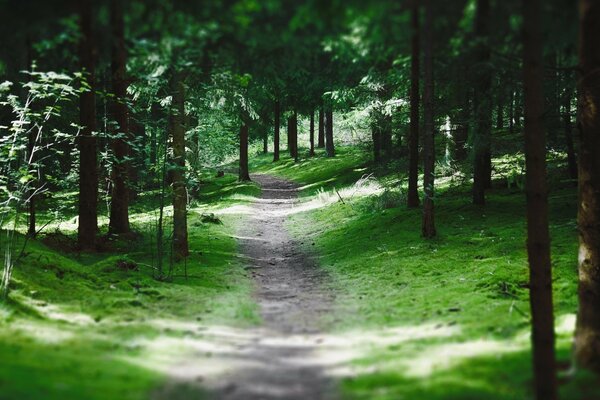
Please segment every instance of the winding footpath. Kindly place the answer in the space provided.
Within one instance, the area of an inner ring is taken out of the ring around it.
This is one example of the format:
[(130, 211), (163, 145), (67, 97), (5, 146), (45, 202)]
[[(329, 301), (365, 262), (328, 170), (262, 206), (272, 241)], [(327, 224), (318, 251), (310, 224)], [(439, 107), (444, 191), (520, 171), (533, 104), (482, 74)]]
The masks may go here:
[(298, 243), (293, 240), (285, 229), (286, 218), (297, 200), (297, 187), (292, 183), (266, 175), (254, 175), (253, 180), (262, 186), (262, 196), (252, 205), (252, 213), (239, 233), (240, 249), (256, 283), (256, 295), (264, 325), (256, 333), (255, 342), (246, 349), (243, 356), (252, 361), (248, 367), (231, 371), (219, 377), (217, 387), (213, 389), (215, 399), (235, 400), (274, 399), (333, 399), (333, 384), (325, 374), (324, 367), (314, 355), (320, 342), (319, 335), (323, 315), (331, 312), (333, 297), (325, 286), (326, 277), (309, 256), (302, 252)]

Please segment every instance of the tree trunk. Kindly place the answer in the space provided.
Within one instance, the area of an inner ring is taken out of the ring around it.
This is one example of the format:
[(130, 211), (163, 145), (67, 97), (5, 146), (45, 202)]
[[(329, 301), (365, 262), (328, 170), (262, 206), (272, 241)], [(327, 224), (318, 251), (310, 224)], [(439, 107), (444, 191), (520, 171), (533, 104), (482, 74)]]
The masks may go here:
[(318, 125), (318, 148), (324, 148), (325, 146), (325, 139), (324, 118), (324, 111), (322, 105), (319, 110)]
[(288, 152), (291, 158), (294, 158), (293, 142), (292, 138), (293, 134), (292, 133), (293, 118), (294, 117), (290, 116), (287, 119), (287, 142)]
[(537, 400), (553, 400), (557, 398), (557, 387), (554, 342), (554, 327), (549, 230), (548, 225), (548, 191), (546, 179), (546, 150), (545, 143), (543, 79), (541, 25), (541, 0), (523, 0), (523, 74), (525, 109), (526, 188), (527, 196), (527, 243), (530, 277), (529, 285), (532, 320), (532, 336), (534, 383)]
[(514, 101), (515, 97), (514, 96), (514, 92), (511, 87), (509, 98), (509, 131), (511, 134), (514, 133), (514, 117), (515, 119), (514, 110)]
[(315, 128), (315, 114), (314, 109), (312, 112), (311, 110), (310, 121), (310, 147), (309, 154), (312, 158), (315, 154), (315, 142), (314, 138)]
[(490, 148), (491, 122), (491, 98), (490, 94), (491, 84), (489, 37), (490, 5), (490, 0), (477, 0), (477, 9), (475, 23), (475, 30), (478, 42), (477, 47), (477, 69), (475, 73), (475, 104), (476, 126), (473, 145), (474, 149), (473, 181), (473, 203), (479, 205), (485, 204), (485, 189), (490, 186), (491, 176), (491, 157)]
[(268, 153), (268, 129), (266, 129), (263, 136), (263, 153), (266, 154)]
[(411, 12), (411, 25), (412, 29), (411, 50), (411, 76), (410, 99), (410, 128), (408, 144), (409, 158), (407, 206), (413, 208), (418, 207), (420, 202), (418, 192), (418, 161), (419, 145), (419, 127), (420, 85), (419, 81), (420, 77), (420, 31), (419, 22), (420, 22), (418, 1), (414, 1)]
[(381, 140), (382, 150), (386, 161), (391, 160), (393, 152), (392, 129), (392, 122), (391, 115), (385, 115), (381, 115), (382, 118), (381, 123)]
[(80, 154), (79, 165), (79, 195), (78, 218), (78, 244), (81, 249), (94, 249), (96, 242), (96, 236), (98, 229), (97, 209), (98, 205), (98, 174), (97, 141), (93, 133), (96, 129), (95, 71), (94, 46), (92, 23), (92, 13), (91, 0), (83, 0), (79, 2), (81, 38), (79, 46), (81, 69), (85, 71), (88, 90), (80, 94), (80, 123), (82, 128), (78, 142)]
[(435, 131), (434, 120), (434, 104), (433, 57), (433, 7), (430, 0), (424, 0), (425, 10), (425, 23), (424, 30), (425, 34), (424, 51), (424, 92), (423, 97), (424, 119), (424, 180), (423, 185), (424, 189), (422, 231), (423, 238), (431, 238), (436, 236), (436, 231), (434, 219), (434, 175), (435, 159), (434, 136)]
[(498, 100), (496, 116), (496, 130), (500, 130), (504, 129), (504, 93), (502, 89), (500, 89), (500, 93), (498, 95)]
[(374, 162), (378, 164), (381, 162), (381, 133), (380, 129), (379, 124), (378, 112), (373, 111), (373, 116), (374, 120), (371, 125), (372, 138), (373, 146), (373, 150)]
[(468, 155), (467, 146), (471, 116), (471, 104), (469, 96), (466, 96), (464, 105), (463, 105), (459, 113), (459, 120), (456, 128), (453, 134), (454, 148), (454, 158), (460, 162), (466, 160)]
[(326, 112), (325, 119), (325, 127), (326, 147), (326, 151), (327, 157), (335, 157), (335, 150), (333, 134), (333, 113), (331, 105)]
[(280, 157), (280, 124), (281, 126), (280, 119), (280, 106), (279, 101), (276, 101), (274, 108), (274, 154), (273, 161), (275, 162), (279, 161)]
[(185, 91), (184, 84), (177, 72), (174, 72), (172, 87), (172, 99), (170, 121), (170, 128), (172, 137), (173, 155), (173, 163), (174, 167), (172, 171), (173, 191), (173, 248), (176, 259), (181, 259), (189, 256), (187, 222), (187, 192), (185, 180)]
[[(27, 193), (28, 215), (28, 228), (27, 235), (30, 237), (35, 237), (36, 233), (36, 189), (39, 183), (35, 177), (28, 183), (29, 189)], [(28, 135), (27, 155), (29, 172), (33, 175), (40, 175), (37, 171), (33, 171), (33, 167), (35, 167), (36, 159), (35, 155), (36, 149), (36, 142), (38, 134), (37, 129), (30, 129)], [(31, 37), (28, 35), (26, 40), (27, 54), (27, 70), (33, 71), (34, 67), (33, 54), (33, 49)], [(39, 165), (37, 169), (39, 172)]]
[(239, 180), (243, 182), (246, 181), (250, 181), (248, 161), (248, 148), (249, 128), (247, 122), (242, 122), (240, 130), (240, 138), (239, 161)]
[(565, 94), (564, 112), (563, 119), (564, 117), (565, 140), (567, 155), (568, 168), (569, 176), (572, 180), (576, 180), (578, 175), (577, 172), (577, 163), (574, 143), (573, 136), (573, 126), (571, 120), (571, 97), (570, 93)]
[(127, 181), (128, 170), (127, 165), (127, 158), (129, 154), (129, 147), (127, 143), (128, 131), (127, 83), (126, 76), (126, 51), (124, 39), (124, 29), (123, 4), (118, 0), (111, 0), (110, 7), (110, 15), (112, 35), (112, 63), (111, 67), (114, 99), (112, 101), (112, 117), (117, 123), (117, 130), (113, 133), (118, 136), (112, 139), (112, 147), (114, 159), (112, 173), (112, 193), (109, 228), (109, 232), (116, 234), (128, 233), (130, 230), (128, 210), (129, 204)]
[(579, 113), (581, 141), (580, 145), (578, 178), (579, 186), (579, 204), (578, 217), (579, 239), (579, 308), (577, 318), (575, 341), (575, 352), (578, 365), (600, 373), (600, 153), (600, 73), (600, 48), (597, 41), (600, 36), (600, 3), (593, 0), (580, 0), (580, 38), (579, 51), (581, 76), (579, 80), (580, 109)]

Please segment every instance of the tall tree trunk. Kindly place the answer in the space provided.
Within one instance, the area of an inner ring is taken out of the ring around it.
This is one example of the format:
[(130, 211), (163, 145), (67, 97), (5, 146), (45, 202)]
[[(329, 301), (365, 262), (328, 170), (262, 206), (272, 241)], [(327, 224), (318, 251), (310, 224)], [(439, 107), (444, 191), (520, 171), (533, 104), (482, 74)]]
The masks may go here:
[(128, 108), (126, 103), (127, 99), (126, 57), (127, 57), (124, 38), (124, 26), (123, 5), (120, 0), (111, 0), (110, 7), (112, 50), (112, 63), (111, 67), (114, 98), (112, 102), (112, 115), (117, 124), (117, 129), (114, 133), (117, 137), (112, 140), (112, 149), (114, 158), (112, 174), (112, 193), (109, 228), (109, 232), (116, 234), (128, 233), (130, 229), (128, 210), (129, 202), (127, 179), (128, 174), (127, 161), (129, 154), (129, 147), (127, 143), (128, 133)]
[(392, 120), (390, 115), (383, 114), (381, 121), (381, 141), (383, 153), (386, 161), (391, 160), (393, 151), (392, 130)]
[(473, 144), (474, 150), (473, 181), (473, 204), (485, 205), (485, 189), (489, 186), (491, 179), (491, 159), (490, 146), (491, 124), (491, 98), (490, 94), (491, 82), (489, 36), (490, 6), (490, 0), (477, 0), (477, 9), (475, 23), (475, 30), (477, 38), (477, 69), (475, 73), (475, 101), (476, 129)]
[(297, 161), (298, 159), (298, 131), (297, 124), (298, 126), (297, 117), (297, 113), (294, 111), (292, 115), (288, 119), (288, 146), (290, 157)]
[(318, 143), (317, 147), (320, 148), (324, 148), (325, 146), (325, 137), (324, 116), (324, 112), (323, 107), (322, 105), (319, 109), (318, 124)]
[(173, 162), (174, 168), (172, 172), (173, 188), (173, 248), (176, 259), (180, 259), (189, 256), (187, 222), (187, 192), (185, 178), (185, 87), (178, 73), (174, 72), (172, 87), (172, 100), (170, 120), (170, 128), (172, 137), (173, 155)]
[[(29, 183), (29, 189), (27, 193), (28, 215), (28, 228), (27, 235), (30, 237), (35, 237), (36, 233), (36, 189), (39, 183), (37, 179), (33, 178)], [(33, 175), (40, 175), (37, 171), (33, 171), (33, 167), (35, 167), (36, 159), (35, 155), (36, 149), (36, 142), (38, 134), (37, 130), (33, 129), (30, 129), (28, 135), (27, 155), (28, 163), (28, 168)], [(33, 54), (33, 47), (31, 38), (28, 34), (26, 41), (27, 53), (27, 70), (33, 71), (34, 67)], [(39, 171), (39, 165), (36, 169)]]
[(504, 129), (504, 106), (505, 108), (504, 101), (504, 92), (501, 87), (500, 89), (500, 93), (498, 95), (498, 99), (496, 115), (496, 130), (500, 130)]
[(310, 121), (310, 135), (309, 133), (310, 139), (310, 147), (309, 154), (312, 158), (315, 154), (315, 125), (315, 114), (314, 109), (312, 112), (311, 110)]
[(293, 157), (296, 162), (297, 162), (299, 157), (298, 146), (298, 117), (297, 112), (294, 111), (292, 118), (292, 135), (293, 153)]
[(434, 136), (435, 131), (434, 116), (434, 98), (433, 53), (433, 7), (430, 0), (424, 0), (425, 12), (425, 23), (424, 30), (425, 34), (424, 51), (424, 91), (423, 98), (424, 120), (424, 180), (423, 185), (424, 189), (422, 231), (423, 238), (431, 238), (436, 236), (436, 231), (434, 219), (434, 175), (435, 159)]
[(569, 177), (574, 180), (578, 179), (577, 178), (577, 162), (574, 143), (573, 136), (573, 126), (571, 120), (571, 97), (570, 93), (565, 94), (564, 107), (564, 112), (563, 119), (564, 117), (565, 140), (567, 155)]
[(373, 117), (374, 121), (371, 124), (371, 128), (373, 147), (373, 154), (375, 163), (381, 163), (381, 133), (379, 123), (378, 112), (373, 111)]
[(278, 100), (276, 100), (274, 108), (274, 154), (273, 161), (275, 162), (279, 161), (280, 157), (280, 124), (281, 126), (280, 119), (280, 104)]
[(419, 81), (420, 77), (420, 15), (419, 2), (415, 0), (412, 7), (411, 14), (411, 26), (412, 30), (411, 49), (411, 75), (410, 98), (410, 130), (408, 143), (409, 159), (407, 206), (413, 208), (418, 207), (420, 202), (418, 192), (418, 161), (419, 145), (419, 127), (420, 85)]
[(248, 161), (248, 150), (249, 128), (247, 122), (243, 121), (240, 129), (240, 133), (239, 164), (239, 180), (243, 182), (246, 181), (250, 181)]
[(93, 38), (92, 21), (92, 0), (81, 0), (79, 3), (81, 39), (79, 46), (81, 69), (85, 71), (88, 90), (80, 94), (80, 123), (83, 128), (78, 139), (80, 155), (79, 164), (79, 194), (78, 217), (78, 244), (81, 249), (94, 249), (96, 242), (96, 236), (98, 229), (97, 209), (98, 205), (98, 172), (97, 143), (96, 138), (93, 134), (96, 128), (95, 69), (94, 50), (95, 46)]
[(515, 99), (514, 92), (511, 87), (509, 98), (509, 117), (508, 115), (509, 121), (509, 131), (511, 134), (514, 133), (514, 120), (515, 116), (514, 111), (514, 101)]
[(464, 103), (459, 113), (459, 120), (456, 128), (453, 133), (454, 149), (454, 156), (456, 160), (460, 162), (466, 160), (468, 155), (467, 146), (471, 117), (471, 105), (470, 96), (467, 95)]
[(577, 319), (575, 341), (575, 352), (578, 365), (600, 373), (600, 111), (600, 53), (597, 40), (600, 36), (600, 2), (592, 0), (580, 0), (580, 36), (579, 52), (581, 76), (579, 80), (580, 109), (579, 113), (581, 141), (579, 151), (579, 168), (578, 172), (579, 192), (578, 226), (579, 232), (579, 305)]
[(329, 106), (326, 112), (325, 119), (325, 127), (326, 147), (326, 151), (327, 157), (335, 157), (335, 150), (333, 134), (333, 112), (331, 106)]
[(523, 0), (523, 75), (525, 110), (526, 188), (527, 196), (527, 242), (530, 276), (529, 286), (532, 321), (532, 336), (534, 383), (537, 400), (553, 400), (557, 398), (557, 387), (554, 342), (554, 327), (549, 230), (548, 225), (548, 191), (546, 179), (546, 149), (545, 144), (543, 78), (541, 23), (541, 0)]
[(267, 128), (264, 132), (263, 139), (263, 153), (266, 154), (268, 153), (268, 130)]
[(292, 133), (293, 117), (290, 115), (287, 119), (287, 142), (288, 152), (291, 158), (295, 157), (294, 156), (293, 142), (292, 138), (293, 134)]

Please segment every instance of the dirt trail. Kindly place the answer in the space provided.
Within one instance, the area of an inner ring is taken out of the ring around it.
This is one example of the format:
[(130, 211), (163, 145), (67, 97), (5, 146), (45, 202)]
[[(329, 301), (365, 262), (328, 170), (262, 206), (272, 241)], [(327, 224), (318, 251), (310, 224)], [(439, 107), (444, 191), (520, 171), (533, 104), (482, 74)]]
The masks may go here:
[(332, 295), (324, 285), (326, 277), (290, 236), (285, 228), (286, 212), (293, 208), (297, 197), (297, 187), (292, 183), (269, 176), (256, 175), (252, 178), (262, 186), (262, 194), (252, 207), (253, 213), (239, 232), (240, 250), (247, 260), (246, 264), (256, 282), (256, 295), (264, 325), (258, 332), (253, 344), (247, 348), (244, 355), (251, 365), (241, 369), (234, 369), (220, 377), (213, 390), (215, 399), (237, 400), (270, 399), (334, 399), (332, 381), (325, 375), (324, 366), (318, 363), (313, 355), (320, 342), (318, 334), (322, 328), (322, 316), (331, 311)]
[(171, 379), (151, 395), (154, 400), (170, 400), (204, 398), (219, 400), (324, 400), (336, 399), (334, 382), (329, 373), (338, 360), (327, 355), (332, 350), (323, 325), (323, 315), (331, 316), (333, 296), (327, 285), (327, 277), (291, 237), (285, 229), (285, 223), (297, 200), (297, 187), (289, 182), (266, 175), (253, 175), (253, 180), (262, 186), (262, 196), (252, 204), (249, 215), (243, 217), (244, 222), (236, 236), (240, 244), (240, 255), (255, 281), (255, 294), (263, 321), (261, 327), (246, 329), (199, 325), (193, 322), (187, 324), (182, 338), (172, 343), (168, 341), (164, 346), (169, 349), (175, 346), (183, 350), (183, 354), (165, 370)]

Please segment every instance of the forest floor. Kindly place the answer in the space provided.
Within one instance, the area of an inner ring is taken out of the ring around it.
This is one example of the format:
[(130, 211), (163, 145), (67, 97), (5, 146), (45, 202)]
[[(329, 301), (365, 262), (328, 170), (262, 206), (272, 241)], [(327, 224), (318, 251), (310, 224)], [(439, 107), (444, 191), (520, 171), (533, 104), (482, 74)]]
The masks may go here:
[[(246, 211), (236, 237), (238, 241), (240, 256), (255, 282), (255, 298), (258, 304), (262, 323), (260, 327), (248, 328), (221, 337), (213, 336), (210, 356), (200, 352), (181, 361), (177, 366), (178, 370), (185, 370), (192, 379), (170, 382), (155, 394), (155, 398), (165, 399), (184, 398), (194, 392), (194, 385), (209, 398), (228, 400), (278, 399), (297, 400), (334, 398), (333, 382), (327, 375), (321, 350), (327, 346), (323, 335), (324, 321), (323, 316), (333, 314), (332, 303), (334, 295), (323, 270), (319, 269), (310, 255), (291, 238), (286, 228), (286, 220), (296, 201), (298, 186), (288, 181), (265, 175), (253, 175), (252, 179), (261, 186), (261, 194)], [(208, 363), (224, 365), (219, 374), (203, 375), (203, 366)], [(199, 371), (195, 377), (190, 374), (193, 370)]]
[[(155, 253), (157, 202), (154, 193), (143, 193), (132, 207), (131, 220), (137, 235), (128, 240), (111, 239), (101, 252), (81, 255), (73, 247), (77, 224), (67, 215), (49, 225), (39, 239), (30, 241), (16, 264), (8, 303), (0, 303), (0, 400), (148, 399), (336, 398), (347, 400), (450, 399), (522, 400), (531, 398), (530, 324), (528, 298), (522, 161), (502, 152), (509, 140), (494, 152), (494, 184), (484, 208), (470, 204), (470, 180), (461, 170), (440, 162), (436, 184), (436, 218), (439, 236), (431, 241), (420, 237), (421, 210), (405, 208), (406, 181), (401, 162), (376, 167), (364, 150), (340, 147), (335, 158), (327, 158), (320, 149), (315, 157), (304, 157), (297, 163), (287, 157), (274, 164), (269, 154), (252, 157), (253, 183), (239, 183), (233, 173), (217, 179), (211, 171), (201, 178), (202, 186), (189, 211), (190, 256), (185, 263), (174, 263), (171, 280), (156, 280)], [(573, 331), (577, 304), (577, 269), (576, 190), (565, 174), (564, 156), (550, 154), (550, 221), (557, 342), (562, 400), (600, 399), (599, 378), (570, 368)], [(67, 210), (76, 210), (74, 193), (58, 193), (55, 200)]]

